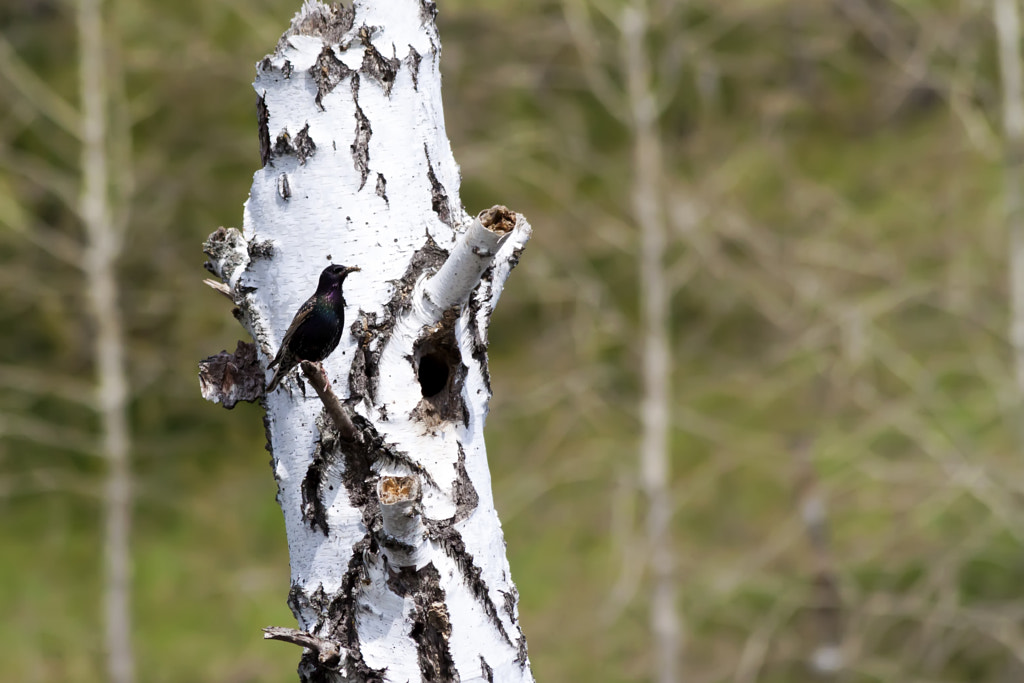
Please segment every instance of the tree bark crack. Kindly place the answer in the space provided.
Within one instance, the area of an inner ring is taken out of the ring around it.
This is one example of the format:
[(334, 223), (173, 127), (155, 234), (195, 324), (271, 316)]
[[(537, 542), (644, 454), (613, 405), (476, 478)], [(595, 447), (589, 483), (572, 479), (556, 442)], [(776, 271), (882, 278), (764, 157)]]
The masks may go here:
[(351, 152), (355, 168), (360, 174), (361, 178), (358, 189), (362, 190), (370, 173), (369, 164), (370, 157), (369, 144), (372, 134), (372, 130), (369, 119), (365, 115), (359, 104), (358, 98), (360, 83), (358, 73), (351, 78), (352, 97), (355, 107), (355, 118), (356, 122), (354, 140), (351, 146)]
[(371, 42), (372, 32), (368, 27), (364, 26), (359, 31), (359, 37), (364, 47), (363, 60), (360, 71), (368, 75), (380, 84), (386, 96), (390, 96), (401, 62), (397, 57), (385, 58)]

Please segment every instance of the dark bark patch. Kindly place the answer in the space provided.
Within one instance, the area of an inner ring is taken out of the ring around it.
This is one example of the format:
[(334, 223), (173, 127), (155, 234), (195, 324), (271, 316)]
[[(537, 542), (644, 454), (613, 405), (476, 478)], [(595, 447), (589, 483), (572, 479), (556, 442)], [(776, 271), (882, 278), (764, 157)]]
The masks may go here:
[(299, 132), (296, 136), (294, 142), (294, 147), (295, 153), (299, 160), (300, 164), (304, 164), (307, 159), (313, 156), (316, 150), (316, 146), (309, 134), (309, 124), (307, 123)]
[(333, 91), (344, 78), (353, 75), (354, 71), (336, 57), (332, 46), (328, 44), (324, 46), (316, 61), (309, 72), (317, 86), (317, 94), (314, 101), (320, 110), (324, 110), (322, 102), (324, 96)]
[(203, 397), (216, 403), (220, 403), (226, 408), (231, 409), (240, 401), (255, 402), (264, 394), (264, 372), (258, 360), (255, 344), (238, 341), (235, 352), (230, 354), (225, 350), (200, 362), (199, 367), (199, 380)]
[(204, 263), (204, 267), (210, 272), (226, 281), (239, 267), (246, 265), (248, 249), (245, 239), (237, 229), (220, 227), (207, 238), (203, 245), (203, 251), (211, 259)]
[(499, 616), (497, 607), (491, 599), (487, 585), (483, 579), (481, 568), (475, 564), (473, 556), (467, 551), (462, 536), (454, 529), (452, 520), (436, 521), (424, 519), (429, 534), (455, 563), (463, 579), (478, 602), (491, 623), (506, 641), (513, 644), (504, 627)]
[(324, 465), (319, 474), (319, 484), (316, 493), (321, 502), (325, 493), (322, 482), (331, 474), (337, 471), (343, 484), (346, 488), (352, 506), (362, 509), (364, 522), (369, 530), (379, 528), (379, 503), (375, 490), (377, 475), (374, 468), (403, 469), (420, 476), (424, 483), (437, 487), (436, 482), (426, 470), (408, 455), (386, 442), (370, 422), (360, 415), (352, 413), (352, 421), (361, 436), (362, 441), (345, 441), (340, 438), (328, 416), (321, 414), (316, 421), (320, 436), (314, 458), (322, 457)]
[(520, 245), (513, 250), (510, 256), (509, 261), (509, 269), (512, 270), (518, 265), (523, 251), (526, 245)]
[(494, 675), (492, 667), (490, 667), (482, 655), (480, 655), (481, 670), (481, 674), (485, 681), (489, 683), (494, 683)]
[(364, 47), (363, 61), (359, 70), (379, 83), (383, 90), (385, 95), (389, 97), (401, 62), (396, 57), (385, 58), (371, 42), (373, 30), (365, 26), (359, 30), (359, 37)]
[(492, 393), (487, 355), (488, 343), (485, 338), (484, 331), (489, 324), (490, 312), (490, 303), (493, 287), (493, 267), (489, 267), (481, 276), (481, 283), (469, 299), (470, 313), (469, 317), (472, 334), (472, 356), (480, 369), (482, 377), (488, 396)]
[(449, 647), (451, 625), (445, 601), (445, 592), (440, 586), (440, 574), (432, 563), (418, 570), (408, 567), (389, 573), (388, 586), (399, 596), (413, 598), (413, 608), (410, 616), (413, 624), (409, 635), (416, 644), (422, 681), (452, 682), (460, 680)]
[(385, 312), (379, 321), (376, 315), (362, 312), (349, 328), (360, 349), (355, 355), (349, 372), (350, 395), (368, 398), (375, 402), (379, 378), (379, 365), (382, 352), (389, 341), (399, 315), (408, 309), (412, 292), (419, 277), (426, 271), (436, 271), (444, 262), (448, 254), (447, 250), (441, 249), (428, 234), (425, 244), (414, 253), (403, 276), (392, 282), (393, 290), (392, 296), (385, 306)]
[(273, 149), (273, 155), (280, 156), (293, 153), (293, 149), (290, 136), (287, 131), (282, 131), (277, 137)]
[(527, 643), (524, 635), (521, 634), (517, 640), (517, 654), (515, 661), (519, 664), (521, 669), (524, 669), (528, 662), (528, 658)]
[(463, 397), (463, 389), (469, 368), (463, 363), (455, 333), (456, 311), (450, 310), (443, 315), (442, 320), (415, 343), (411, 360), (420, 385), (422, 397), (410, 417), (421, 422), (429, 430), (437, 428), (444, 423), (459, 420), (468, 427), (469, 419), (468, 407)]
[(247, 248), (250, 260), (264, 259), (271, 258), (273, 254), (273, 240), (260, 240), (252, 239), (248, 244)]
[(458, 447), (458, 459), (456, 463), (456, 477), (453, 486), (453, 499), (456, 505), (456, 513), (451, 523), (455, 524), (469, 517), (477, 507), (479, 503), (479, 496), (469, 477), (466, 467), (466, 455), (464, 447), (459, 442)]
[(269, 110), (265, 101), (265, 97), (261, 95), (257, 100), (257, 113), (258, 127), (259, 149), (262, 168), (271, 160), (271, 144), (269, 132)]
[(378, 172), (376, 182), (375, 193), (385, 201), (385, 203), (389, 205), (386, 189), (387, 183), (385, 178), (382, 174)]
[(403, 62), (409, 69), (411, 74), (414, 86), (414, 90), (418, 92), (418, 84), (419, 70), (422, 59), (422, 55), (410, 45), (409, 48), (409, 52)]
[(518, 597), (514, 591), (498, 591), (502, 593), (504, 600), (504, 609), (509, 618), (514, 621), (514, 613), (515, 607)]
[(285, 79), (290, 79), (290, 76), (293, 72), (294, 68), (290, 60), (285, 60), (282, 67), (282, 74)]
[(372, 134), (372, 130), (369, 119), (365, 115), (358, 103), (358, 98), (360, 81), (358, 76), (353, 76), (351, 83), (353, 101), (355, 105), (355, 117), (356, 123), (354, 140), (350, 148), (355, 168), (360, 173), (361, 179), (359, 190), (364, 187), (370, 171), (369, 166), (370, 155), (369, 150), (369, 144)]
[(351, 659), (355, 672), (361, 677), (356, 680), (383, 681), (384, 670), (371, 669), (363, 660), (359, 647), (359, 640), (356, 624), (356, 607), (359, 588), (364, 570), (363, 559), (365, 550), (369, 550), (372, 542), (368, 535), (353, 546), (353, 552), (339, 592), (327, 609), (327, 616), (334, 626), (332, 637), (354, 653)]
[(438, 12), (436, 3), (432, 0), (421, 0), (420, 5), (420, 18), (422, 23), (434, 22)]
[(431, 188), (431, 198), (432, 208), (442, 222), (454, 229), (453, 214), (448, 196), (444, 187), (438, 179), (434, 171), (426, 146), (424, 144), (424, 152), (426, 156), (428, 164), (428, 178)]
[(349, 396), (353, 398), (372, 398), (375, 387), (371, 389), (367, 367), (372, 358), (374, 352), (369, 348), (375, 336), (373, 331), (376, 327), (376, 314), (360, 311), (350, 326), (350, 332), (357, 345), (348, 373), (349, 389)]
[(328, 596), (321, 586), (308, 596), (299, 586), (293, 585), (289, 595), (288, 605), (302, 624), (304, 615), (317, 615), (317, 621), (308, 631), (336, 643), (346, 650), (345, 656), (335, 666), (328, 666), (319, 661), (317, 653), (311, 652), (304, 654), (298, 669), (301, 682), (306, 683), (332, 682), (338, 679), (337, 673), (343, 669), (355, 680), (377, 683), (383, 683), (385, 671), (368, 667), (362, 656), (356, 622), (357, 606), (364, 568), (364, 557), (372, 542), (368, 535), (355, 544), (347, 569), (338, 592), (332, 596)]
[(287, 130), (282, 131), (278, 136), (273, 147), (273, 152), (272, 156), (278, 157), (288, 155), (292, 155), (296, 157), (300, 164), (304, 164), (306, 160), (314, 155), (316, 150), (316, 146), (309, 134), (309, 125), (308, 122), (292, 141), (292, 139)]
[(327, 470), (327, 464), (323, 447), (323, 440), (317, 443), (314, 451), (313, 458), (301, 485), (302, 503), (301, 511), (302, 519), (314, 530), (319, 528), (326, 537), (330, 534), (326, 515), (327, 508), (324, 501), (324, 487)]
[(345, 36), (352, 28), (355, 16), (354, 8), (346, 7), (340, 3), (333, 3), (329, 5), (325, 4), (309, 5), (309, 9), (299, 13), (294, 20), (291, 27), (283, 34), (277, 46), (278, 52), (282, 52), (288, 45), (288, 38), (294, 35), (305, 35), (323, 38), (325, 43), (340, 43)]
[(384, 346), (390, 338), (395, 322), (394, 316), (385, 316), (379, 322), (376, 313), (366, 313), (361, 311), (358, 317), (350, 327), (351, 334), (358, 344), (358, 348), (353, 358), (349, 373), (350, 395), (354, 397), (363, 397), (375, 403), (379, 382), (379, 365)]
[(282, 200), (286, 201), (289, 200), (292, 194), (287, 173), (281, 173), (278, 179), (278, 193)]
[(264, 410), (262, 422), (263, 423), (266, 441), (264, 448), (272, 456), (269, 463), (272, 468), (275, 481), (279, 481), (279, 476), (276, 469), (271, 437), (272, 433), (270, 416), (264, 399), (259, 402)]

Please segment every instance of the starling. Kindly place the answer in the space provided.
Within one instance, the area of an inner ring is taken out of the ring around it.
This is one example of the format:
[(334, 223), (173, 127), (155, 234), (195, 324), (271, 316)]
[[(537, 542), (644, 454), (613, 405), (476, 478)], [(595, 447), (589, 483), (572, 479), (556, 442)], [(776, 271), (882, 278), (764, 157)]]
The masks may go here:
[(340, 340), (343, 331), (345, 302), (342, 291), (343, 282), (349, 273), (359, 271), (359, 267), (348, 267), (340, 265), (330, 265), (321, 273), (317, 290), (297, 311), (285, 335), (278, 353), (267, 368), (278, 367), (266, 389), (268, 394), (276, 389), (282, 379), (303, 360), (321, 361), (333, 352)]

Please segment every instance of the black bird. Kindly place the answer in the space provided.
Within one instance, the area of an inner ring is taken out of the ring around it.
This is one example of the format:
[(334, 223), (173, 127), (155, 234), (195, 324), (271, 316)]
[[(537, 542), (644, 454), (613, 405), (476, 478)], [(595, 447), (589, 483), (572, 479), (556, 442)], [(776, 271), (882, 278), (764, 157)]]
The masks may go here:
[(321, 361), (333, 352), (340, 340), (343, 331), (345, 302), (342, 291), (343, 282), (349, 273), (359, 271), (359, 267), (348, 267), (341, 265), (330, 265), (321, 274), (316, 292), (299, 308), (286, 332), (279, 351), (267, 368), (278, 367), (266, 389), (268, 394), (276, 389), (282, 379), (303, 360)]

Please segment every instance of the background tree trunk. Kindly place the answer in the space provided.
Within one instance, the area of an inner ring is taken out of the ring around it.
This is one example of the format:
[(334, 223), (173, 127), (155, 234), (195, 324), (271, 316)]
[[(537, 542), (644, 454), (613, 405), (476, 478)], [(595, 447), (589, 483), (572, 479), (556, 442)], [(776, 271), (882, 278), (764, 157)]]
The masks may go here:
[(115, 269), (122, 250), (122, 230), (116, 226), (110, 198), (111, 177), (109, 166), (108, 118), (110, 105), (108, 91), (109, 62), (105, 58), (104, 24), (100, 0), (79, 0), (77, 17), (80, 59), (81, 125), (81, 184), (79, 211), (86, 237), (82, 261), (95, 335), (92, 348), (96, 377), (96, 403), (101, 425), (101, 451), (107, 462), (104, 502), (104, 608), (108, 674), (112, 683), (130, 683), (134, 678), (134, 662), (131, 639), (130, 576), (131, 485), (129, 455), (130, 439), (127, 415), (128, 393), (125, 362), (125, 343), (117, 292)]
[(646, 528), (652, 580), (650, 599), (650, 626), (654, 642), (655, 680), (659, 683), (676, 683), (681, 645), (681, 631), (676, 610), (676, 594), (670, 524), (672, 507), (669, 491), (669, 452), (672, 360), (669, 351), (669, 286), (663, 261), (667, 243), (663, 199), (663, 170), (657, 124), (658, 112), (649, 59), (646, 53), (649, 17), (646, 2), (642, 0), (624, 8), (620, 24), (625, 72), (629, 130), (633, 139), (632, 209), (640, 231), (640, 300), (642, 314), (643, 368), (642, 439), (640, 453), (640, 481), (647, 504)]
[[(324, 401), (296, 374), (263, 400), (268, 441), (288, 536), (292, 583), (289, 602), (302, 630), (272, 629), (266, 635), (307, 647), (300, 668), (301, 680), (532, 680), (499, 521), (493, 506), (483, 433), (490, 391), (486, 355), (488, 322), (508, 275), (531, 233), (523, 218), (499, 206), (470, 220), (459, 203), (459, 173), (445, 133), (440, 93), (439, 46), (432, 1), (400, 0), (356, 3), (352, 9), (306, 2), (275, 50), (258, 65), (259, 131), (263, 168), (256, 173), (245, 211), (244, 233), (221, 229), (205, 244), (211, 270), (219, 276), (257, 346), (204, 361), (201, 374), (205, 396), (228, 403), (262, 394), (264, 371), (299, 305), (314, 291), (320, 271), (331, 262), (362, 267), (346, 281), (346, 328), (337, 350), (323, 362), (328, 382), (319, 381), (315, 367), (304, 367)], [(356, 433), (339, 428), (324, 406), (332, 403), (338, 395)]]
[(1024, 212), (1024, 189), (1021, 185), (1021, 164), (1024, 159), (1024, 79), (1022, 75), (1020, 45), (1021, 36), (1019, 8), (1016, 0), (993, 0), (993, 10), (998, 46), (998, 53), (1002, 90), (1002, 107), (1005, 209), (1009, 246), (1010, 332), (1009, 336), (1014, 352), (1014, 363), (1018, 390), (1024, 395)]

